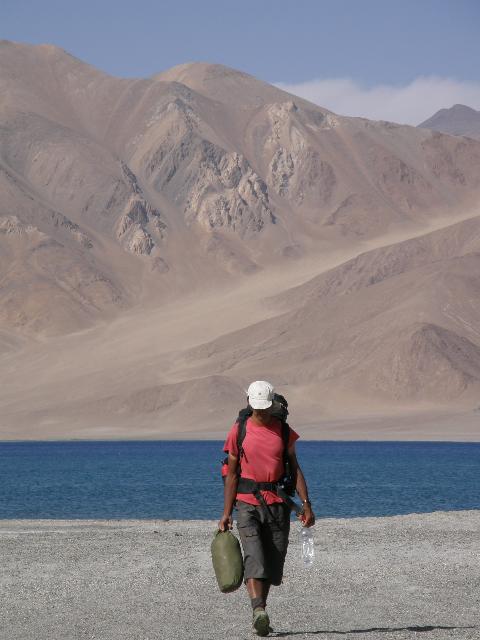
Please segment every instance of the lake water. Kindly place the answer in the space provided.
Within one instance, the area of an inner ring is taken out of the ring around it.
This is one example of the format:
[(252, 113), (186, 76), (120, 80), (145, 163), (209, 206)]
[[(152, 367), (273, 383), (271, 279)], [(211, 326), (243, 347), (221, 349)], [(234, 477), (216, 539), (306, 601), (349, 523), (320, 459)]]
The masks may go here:
[[(220, 472), (222, 441), (153, 441), (78, 442), (0, 442), (0, 518), (61, 518), (218, 519), (223, 509), (223, 488)], [(442, 510), (480, 509), (480, 443), (372, 442), (324, 442), (300, 441), (297, 445), (298, 458), (306, 477), (317, 517), (381, 516)]]

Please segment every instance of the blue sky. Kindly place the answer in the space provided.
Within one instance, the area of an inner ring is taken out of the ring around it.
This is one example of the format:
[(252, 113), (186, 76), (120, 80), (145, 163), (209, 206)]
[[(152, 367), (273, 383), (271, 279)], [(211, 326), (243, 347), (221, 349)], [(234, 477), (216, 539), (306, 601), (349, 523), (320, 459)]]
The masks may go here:
[(55, 44), (107, 72), (120, 76), (147, 76), (186, 61), (207, 61), (225, 64), (247, 72), (269, 82), (281, 83), (289, 89), (338, 112), (382, 118), (382, 101), (385, 118), (408, 121), (427, 117), (437, 109), (468, 100), (471, 107), (480, 108), (480, 4), (479, 0), (363, 0), (298, 1), (271, 0), (215, 1), (209, 0), (165, 2), (158, 0), (104, 0), (71, 2), (67, 0), (0, 0), (0, 37), (23, 42)]

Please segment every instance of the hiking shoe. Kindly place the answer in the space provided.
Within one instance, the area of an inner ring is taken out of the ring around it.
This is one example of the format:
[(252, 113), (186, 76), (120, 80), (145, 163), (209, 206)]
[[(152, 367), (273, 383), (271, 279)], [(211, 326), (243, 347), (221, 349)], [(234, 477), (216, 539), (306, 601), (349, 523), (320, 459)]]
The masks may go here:
[(270, 630), (271, 630), (270, 625), (269, 617), (264, 608), (258, 606), (253, 613), (253, 629), (257, 634), (259, 636), (267, 636)]

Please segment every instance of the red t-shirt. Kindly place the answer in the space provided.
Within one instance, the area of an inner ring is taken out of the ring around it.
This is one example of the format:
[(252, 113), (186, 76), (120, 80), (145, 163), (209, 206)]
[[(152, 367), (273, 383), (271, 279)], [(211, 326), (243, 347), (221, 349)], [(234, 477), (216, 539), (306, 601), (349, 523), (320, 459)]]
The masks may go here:
[[(244, 453), (240, 461), (242, 477), (254, 480), (258, 482), (277, 482), (284, 472), (283, 457), (284, 445), (283, 447), (281, 422), (274, 418), (268, 426), (260, 425), (250, 417), (246, 424), (246, 434), (242, 445)], [(238, 423), (235, 423), (230, 430), (224, 445), (224, 451), (238, 457), (237, 435), (238, 431)], [(283, 502), (281, 498), (271, 491), (261, 491), (267, 504)], [(247, 494), (237, 493), (237, 500), (258, 506), (258, 501), (253, 494)], [(290, 427), (289, 447), (299, 438), (298, 434)]]

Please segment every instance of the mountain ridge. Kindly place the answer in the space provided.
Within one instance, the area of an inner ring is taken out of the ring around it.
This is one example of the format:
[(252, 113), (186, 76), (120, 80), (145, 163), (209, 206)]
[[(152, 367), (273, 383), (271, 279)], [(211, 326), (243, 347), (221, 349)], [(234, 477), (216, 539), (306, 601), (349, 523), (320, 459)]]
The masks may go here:
[(425, 408), (468, 409), (480, 387), (476, 306), (478, 258), (478, 205), (480, 194), (480, 142), (393, 123), (340, 116), (231, 68), (205, 63), (186, 63), (141, 80), (111, 77), (55, 47), (4, 44), (0, 42), (0, 196), (0, 365), (7, 381), (0, 393), (0, 433), (57, 433), (63, 421), (69, 434), (124, 433), (128, 420), (138, 421), (148, 434), (218, 427), (219, 419), (211, 410), (223, 400), (232, 411), (250, 378), (268, 377), (290, 393), (300, 421), (372, 411), (399, 412)]

